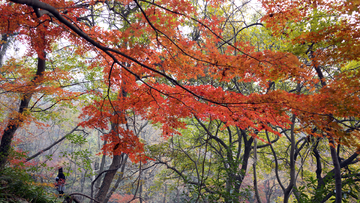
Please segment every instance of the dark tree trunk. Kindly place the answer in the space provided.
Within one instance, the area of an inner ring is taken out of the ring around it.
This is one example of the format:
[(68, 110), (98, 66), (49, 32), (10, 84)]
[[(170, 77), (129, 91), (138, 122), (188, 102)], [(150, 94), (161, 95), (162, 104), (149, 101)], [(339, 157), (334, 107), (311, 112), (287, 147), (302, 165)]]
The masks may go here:
[[(17, 119), (15, 118), (11, 119), (6, 127), (2, 136), (0, 147), (0, 170), (4, 168), (8, 160), (8, 157), (10, 153), (11, 145), (14, 135), (17, 130), (22, 124), (24, 120), (21, 116)], [(45, 70), (45, 63), (46, 55), (44, 51), (38, 58), (38, 62), (37, 71), (35, 76), (32, 80), (30, 85), (37, 87), (39, 81), (38, 80), (43, 74)], [(30, 92), (28, 93), (22, 93), (19, 108), (17, 112), (18, 114), (22, 114), (25, 112), (29, 105), (30, 99), (31, 101), (32, 93)]]
[(296, 179), (295, 174), (295, 144), (296, 146), (295, 139), (295, 134), (294, 130), (296, 118), (295, 119), (295, 115), (292, 116), (291, 134), (291, 138), (290, 155), (290, 181), (288, 187), (285, 189), (284, 194), (284, 203), (286, 203), (288, 202), (294, 186), (295, 184)]
[[(342, 189), (341, 174), (340, 167), (339, 158), (336, 151), (335, 146), (334, 140), (332, 135), (328, 133), (328, 137), (330, 146), (331, 157), (332, 157), (334, 168), (335, 184), (336, 194), (336, 198), (335, 202), (337, 203), (341, 203), (342, 201)], [(327, 85), (323, 74), (321, 68), (318, 66), (314, 66), (320, 80), (323, 88)], [(332, 122), (333, 115), (331, 113), (328, 117), (329, 123)], [(312, 52), (311, 55), (312, 57)]]
[[(251, 153), (250, 153), (252, 148), (251, 146), (255, 138), (249, 137), (248, 141), (247, 139), (247, 134), (245, 131), (241, 131), (244, 142), (244, 153), (241, 162), (242, 165), (239, 174), (234, 177), (236, 181), (234, 181), (235, 183), (234, 191), (237, 193), (241, 192), (240, 191), (240, 188), (243, 182), (244, 178), (246, 174), (248, 164)], [(235, 197), (235, 199), (232, 199), (231, 202), (239, 202), (239, 197)]]
[(111, 189), (106, 196), (106, 197), (104, 202), (108, 202), (111, 196), (116, 190), (120, 184), (123, 179), (124, 175), (125, 168), (128, 157), (128, 155), (123, 153), (121, 156), (122, 156), (121, 161), (120, 167), (121, 165), (120, 173), (121, 173), (117, 180), (115, 184)]
[(340, 165), (337, 153), (335, 147), (334, 142), (332, 137), (329, 137), (330, 148), (332, 160), (333, 160), (334, 168), (335, 181), (336, 197), (336, 203), (341, 203), (342, 201), (342, 183), (341, 176)]
[(95, 199), (101, 202), (106, 202), (104, 201), (108, 192), (115, 175), (117, 172), (117, 170), (120, 166), (121, 159), (121, 155), (114, 155), (112, 161), (112, 163), (109, 168), (109, 171), (107, 172), (106, 173)]
[[(106, 159), (106, 155), (103, 154), (101, 158), (100, 168), (99, 169), (98, 174), (102, 173), (104, 170)], [(95, 184), (95, 194), (99, 193), (98, 192), (99, 187), (100, 188), (101, 179), (99, 179)], [(107, 143), (105, 139), (104, 144), (105, 145)]]

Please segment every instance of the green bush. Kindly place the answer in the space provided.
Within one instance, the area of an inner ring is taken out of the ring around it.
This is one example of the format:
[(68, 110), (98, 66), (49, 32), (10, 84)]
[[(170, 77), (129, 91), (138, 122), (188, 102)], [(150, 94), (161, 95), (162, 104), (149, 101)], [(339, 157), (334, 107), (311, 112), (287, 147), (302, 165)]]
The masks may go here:
[(19, 202), (23, 201), (41, 203), (55, 202), (55, 196), (49, 193), (49, 187), (43, 186), (38, 186), (35, 184), (31, 184), (34, 182), (30, 175), (23, 170), (16, 168), (6, 168), (0, 172), (0, 202)]

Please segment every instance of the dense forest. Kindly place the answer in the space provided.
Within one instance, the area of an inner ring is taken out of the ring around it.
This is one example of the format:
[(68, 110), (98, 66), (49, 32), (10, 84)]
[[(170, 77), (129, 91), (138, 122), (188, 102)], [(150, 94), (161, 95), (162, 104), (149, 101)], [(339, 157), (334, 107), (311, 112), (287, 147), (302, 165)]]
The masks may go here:
[(360, 17), (358, 0), (306, 0), (302, 1), (282, 0), (12, 0), (1, 0), (0, 7), (0, 202), (42, 202), (143, 203), (224, 202), (228, 203), (319, 202), (360, 202)]

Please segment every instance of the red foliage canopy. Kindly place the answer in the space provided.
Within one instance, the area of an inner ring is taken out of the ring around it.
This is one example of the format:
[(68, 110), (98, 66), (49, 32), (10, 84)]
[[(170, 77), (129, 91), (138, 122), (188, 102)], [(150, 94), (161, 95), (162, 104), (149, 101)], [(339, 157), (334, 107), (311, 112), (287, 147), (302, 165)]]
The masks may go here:
[[(269, 50), (260, 51), (246, 42), (231, 43), (225, 39), (221, 25), (225, 18), (214, 15), (210, 18), (200, 20), (195, 17), (200, 15), (190, 1), (176, 0), (165, 0), (154, 2), (144, 0), (126, 1), (115, 1), (111, 6), (108, 2), (90, 0), (78, 2), (53, 0), (44, 2), (36, 0), (13, 0), (0, 5), (0, 33), (19, 33), (18, 39), (27, 44), (28, 55), (39, 54), (43, 50), (48, 53), (52, 51), (51, 46), (57, 39), (64, 38), (77, 47), (77, 53), (82, 54), (90, 51), (97, 56), (90, 67), (103, 67), (104, 81), (108, 89), (102, 92), (89, 91), (88, 94), (96, 94), (97, 99), (83, 110), (82, 117), (88, 119), (80, 125), (107, 129), (110, 123), (118, 124), (114, 131), (104, 136), (109, 142), (104, 148), (105, 152), (115, 154), (124, 152), (129, 153), (134, 160), (139, 160), (138, 155), (143, 153), (143, 145), (135, 134), (124, 127), (127, 113), (133, 113), (145, 119), (162, 124), (163, 135), (167, 137), (178, 133), (177, 129), (187, 127), (182, 118), (195, 117), (202, 120), (220, 119), (230, 126), (237, 126), (243, 129), (250, 129), (254, 132), (265, 130), (278, 134), (271, 126), (285, 126), (291, 123), (288, 114), (297, 114), (303, 125), (301, 129), (310, 133), (312, 128), (316, 126), (324, 131), (332, 131), (335, 138), (351, 135), (358, 137), (357, 129), (350, 132), (342, 132), (342, 126), (335, 122), (338, 117), (357, 117), (359, 110), (359, 72), (341, 72), (331, 79), (319, 78), (327, 83), (325, 88), (304, 94), (282, 90), (271, 90), (272, 81), (290, 81), (308, 88), (319, 82), (318, 73), (301, 61), (292, 53)], [(344, 1), (346, 6), (328, 1), (295, 2), (286, 0), (270, 1), (263, 0), (263, 4), (267, 12), (263, 20), (273, 31), (273, 36), (279, 36), (289, 28), (289, 24), (307, 20), (316, 8), (338, 15), (351, 15), (351, 19), (340, 21), (335, 25), (328, 26), (319, 31), (309, 31), (293, 39), (291, 43), (314, 43), (326, 40), (332, 47), (328, 49), (319, 48), (312, 50), (312, 63), (316, 66), (323, 64), (339, 64), (358, 59), (359, 53), (359, 15), (355, 12), (359, 5), (351, 1)], [(84, 20), (88, 14), (105, 5), (111, 7), (114, 15), (123, 19), (120, 30), (115, 26), (105, 26)], [(258, 92), (246, 94), (215, 84), (231, 82), (254, 82), (259, 88)], [(184, 33), (184, 25), (195, 25), (203, 42), (199, 43)], [(212, 0), (208, 3), (215, 9), (225, 1)], [(1, 89), (9, 87), (13, 88), (16, 84), (2, 82)], [(48, 93), (55, 93), (62, 90), (51, 85)], [(209, 84), (201, 84), (195, 81), (205, 77)], [(116, 13), (116, 6), (124, 8), (123, 14)], [(49, 83), (56, 78), (48, 76)], [(219, 50), (219, 44), (223, 44), (223, 48)], [(24, 92), (27, 88), (18, 90)], [(332, 115), (332, 120), (327, 119)]]

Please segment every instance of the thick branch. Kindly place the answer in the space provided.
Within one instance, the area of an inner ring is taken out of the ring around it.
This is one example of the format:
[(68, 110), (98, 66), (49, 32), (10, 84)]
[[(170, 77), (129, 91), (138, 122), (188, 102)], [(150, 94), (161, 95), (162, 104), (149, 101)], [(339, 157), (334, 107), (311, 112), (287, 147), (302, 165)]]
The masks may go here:
[[(68, 27), (78, 35), (96, 47), (103, 51), (115, 61), (118, 64), (124, 69), (128, 72), (133, 75), (139, 80), (149, 87), (157, 91), (162, 94), (167, 95), (167, 94), (156, 88), (151, 86), (140, 78), (140, 76), (123, 65), (111, 52), (112, 52), (132, 61), (137, 64), (153, 72), (162, 76), (174, 85), (179, 87), (195, 97), (211, 103), (227, 107), (226, 106), (240, 103), (228, 103), (220, 102), (200, 96), (195, 93), (189, 89), (180, 84), (177, 80), (174, 79), (170, 76), (158, 70), (147, 65), (132, 57), (117, 50), (109, 48), (100, 44), (100, 43), (91, 38), (91, 37), (81, 30), (75, 25), (62, 16), (56, 8), (50, 5), (40, 1), (36, 0), (10, 0), (16, 3), (25, 4), (29, 6), (35, 7), (46, 10), (49, 12), (62, 23)], [(207, 25), (202, 25), (205, 26)]]
[(80, 193), (72, 193), (68, 196), (73, 196), (77, 195), (86, 197), (87, 198), (96, 202), (96, 203), (100, 203), (100, 202), (84, 194)]
[(56, 141), (52, 144), (46, 148), (41, 150), (35, 154), (27, 158), (25, 162), (27, 162), (35, 158), (46, 151), (47, 151), (56, 145), (61, 142), (69, 135), (76, 131), (79, 126), (76, 126), (76, 127), (72, 129), (69, 133), (63, 136), (63, 137)]

